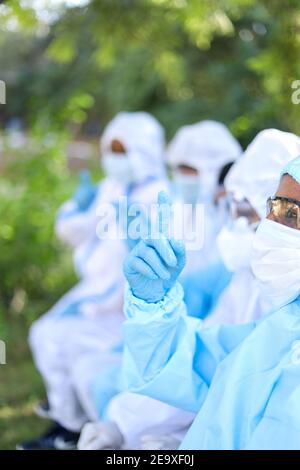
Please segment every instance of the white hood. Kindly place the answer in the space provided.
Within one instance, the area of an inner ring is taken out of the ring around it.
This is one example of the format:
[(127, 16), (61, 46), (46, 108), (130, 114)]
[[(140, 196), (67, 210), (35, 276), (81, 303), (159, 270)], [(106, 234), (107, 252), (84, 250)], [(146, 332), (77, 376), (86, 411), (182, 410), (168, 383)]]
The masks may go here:
[(266, 217), (266, 202), (269, 196), (273, 196), (277, 188), (280, 178), (280, 172), (286, 163), (296, 157), (300, 154), (300, 138), (294, 134), (273, 129), (268, 129), (259, 133), (250, 144), (243, 155), (236, 164), (232, 167), (225, 180), (226, 190), (232, 193), (237, 200), (241, 200), (245, 198), (249, 201), (261, 218)]
[(136, 182), (142, 182), (149, 177), (155, 177), (159, 178), (165, 176), (164, 156), (165, 144), (164, 130), (157, 120), (152, 116), (145, 112), (121, 112), (108, 124), (103, 133), (101, 140), (101, 149), (102, 153), (111, 152), (111, 142), (118, 139), (125, 147), (134, 170)]

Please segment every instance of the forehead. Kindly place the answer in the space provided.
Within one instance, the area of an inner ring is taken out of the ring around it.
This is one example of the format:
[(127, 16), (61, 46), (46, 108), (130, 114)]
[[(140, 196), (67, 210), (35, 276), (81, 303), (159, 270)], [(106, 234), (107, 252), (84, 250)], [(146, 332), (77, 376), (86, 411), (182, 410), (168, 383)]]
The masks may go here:
[(126, 152), (126, 149), (122, 142), (117, 139), (113, 139), (111, 142), (111, 150), (114, 152), (118, 153), (122, 153)]
[(284, 174), (281, 179), (278, 188), (276, 192), (276, 196), (286, 197), (298, 200), (300, 201), (300, 186), (294, 178), (287, 174)]
[(181, 164), (177, 166), (177, 170), (184, 174), (197, 174), (198, 172), (199, 171), (195, 168), (188, 165), (182, 164)]
[(197, 169), (189, 165), (185, 164), (180, 164), (176, 167), (180, 170), (195, 170)]

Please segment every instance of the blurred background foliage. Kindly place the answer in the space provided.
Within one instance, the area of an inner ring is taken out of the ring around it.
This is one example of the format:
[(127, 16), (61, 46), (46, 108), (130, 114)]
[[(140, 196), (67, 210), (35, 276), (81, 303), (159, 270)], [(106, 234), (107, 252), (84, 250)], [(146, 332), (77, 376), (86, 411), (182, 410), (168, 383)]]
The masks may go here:
[[(94, 143), (88, 163), (96, 180), (99, 176), (97, 139), (108, 120), (119, 111), (147, 110), (155, 115), (165, 127), (169, 139), (181, 125), (204, 119), (215, 119), (226, 123), (245, 147), (260, 129), (272, 126), (299, 133), (300, 107), (291, 103), (291, 83), (300, 78), (300, 0), (1, 0), (0, 5), (0, 79), (7, 83), (7, 104), (0, 107), (0, 338), (9, 338), (9, 362), (18, 365), (17, 372), (8, 367), (3, 368), (7, 375), (6, 388), (0, 392), (0, 447), (11, 447), (17, 439), (28, 437), (28, 427), (23, 424), (22, 417), (31, 418), (28, 406), (40, 393), (40, 384), (33, 372), (26, 346), (26, 328), (35, 317), (43, 313), (75, 282), (70, 253), (61, 247), (55, 238), (53, 227), (57, 208), (74, 190), (77, 180), (77, 167), (68, 165), (68, 143), (79, 141)], [(20, 122), (23, 128), (23, 140), (16, 145)], [(32, 381), (33, 386), (19, 386)], [(34, 421), (30, 422), (30, 427), (34, 433)], [(20, 429), (17, 437), (12, 429)]]
[(79, 125), (88, 133), (97, 132), (117, 111), (146, 109), (159, 118), (166, 127), (169, 137), (182, 125), (209, 117), (226, 122), (245, 145), (261, 127), (277, 126), (283, 129), (298, 130), (299, 108), (291, 104), (291, 84), (300, 74), (300, 5), (298, 0), (99, 0), (77, 2), (79, 6), (48, 1), (41, 16), (41, 8), (33, 7), (44, 2), (10, 0), (0, 7), (2, 22), (0, 33), (0, 65), (1, 75), (8, 85), (9, 106), (6, 107), (4, 119), (16, 114), (23, 117), (28, 124), (37, 123), (42, 126), (60, 129), (62, 125)]
[(68, 175), (64, 157), (61, 150), (61, 142), (54, 136), (47, 135), (47, 139), (37, 135), (23, 148), (12, 149), (9, 144), (9, 139), (4, 139), (3, 146), (2, 171), (0, 175), (0, 211), (1, 215), (0, 236), (1, 255), (0, 260), (0, 272), (5, 274), (1, 277), (0, 290), (1, 305), (4, 312), (20, 313), (30, 297), (31, 304), (38, 303), (52, 290), (54, 279), (59, 283), (60, 273), (66, 271), (56, 262), (62, 258), (58, 255), (59, 247), (56, 242), (53, 230), (53, 220), (58, 206), (69, 196), (71, 185)]
[(5, 223), (0, 228), (0, 272), (5, 273), (0, 289), (1, 306), (15, 305), (15, 298), (34, 299), (46, 293), (50, 287), (53, 268), (61, 287), (59, 268), (55, 269), (57, 257), (57, 245), (53, 233), (53, 223), (56, 209), (74, 185), (66, 168), (65, 144), (68, 139), (96, 138), (107, 121), (119, 110), (148, 110), (161, 120), (170, 138), (181, 125), (209, 118), (219, 120), (227, 124), (245, 147), (260, 128), (273, 127), (299, 132), (300, 107), (291, 103), (291, 83), (300, 77), (300, 5), (298, 0), (73, 0), (65, 2), (57, 0), (9, 0), (0, 4), (0, 77), (7, 84), (7, 105), (1, 107), (0, 123), (4, 127), (16, 117), (23, 122), (33, 147), (23, 148), (17, 153), (8, 147), (4, 153), (15, 156), (7, 159), (1, 173), (0, 210)]

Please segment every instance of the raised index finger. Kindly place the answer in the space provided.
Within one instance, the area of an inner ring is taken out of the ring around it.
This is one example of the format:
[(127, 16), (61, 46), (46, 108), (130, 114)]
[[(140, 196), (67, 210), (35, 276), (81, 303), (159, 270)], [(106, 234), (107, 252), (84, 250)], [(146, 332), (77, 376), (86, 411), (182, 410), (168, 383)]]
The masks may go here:
[(168, 194), (164, 191), (160, 191), (158, 195), (158, 201), (157, 199), (158, 209), (158, 232), (165, 236), (167, 239), (169, 236), (170, 212), (170, 199)]

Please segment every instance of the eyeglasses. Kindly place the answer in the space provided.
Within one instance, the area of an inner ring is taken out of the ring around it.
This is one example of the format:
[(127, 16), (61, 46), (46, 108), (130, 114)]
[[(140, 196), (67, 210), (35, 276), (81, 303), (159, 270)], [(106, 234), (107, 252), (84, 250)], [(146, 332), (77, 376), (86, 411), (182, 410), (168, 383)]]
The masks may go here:
[(230, 210), (231, 216), (233, 220), (242, 217), (247, 218), (250, 224), (256, 221), (257, 219), (257, 215), (255, 211), (251, 205), (246, 199), (238, 201), (232, 198), (230, 202)]
[(247, 219), (249, 225), (254, 229), (258, 224), (259, 218), (256, 212), (247, 199), (239, 200), (234, 199), (233, 194), (227, 194), (219, 198), (216, 202), (219, 209), (219, 216), (221, 212), (223, 221), (227, 220), (228, 225), (232, 224), (235, 220), (242, 217)]
[(272, 215), (275, 221), (291, 228), (300, 230), (300, 202), (294, 199), (283, 197), (276, 196), (268, 198), (267, 203), (267, 216)]

